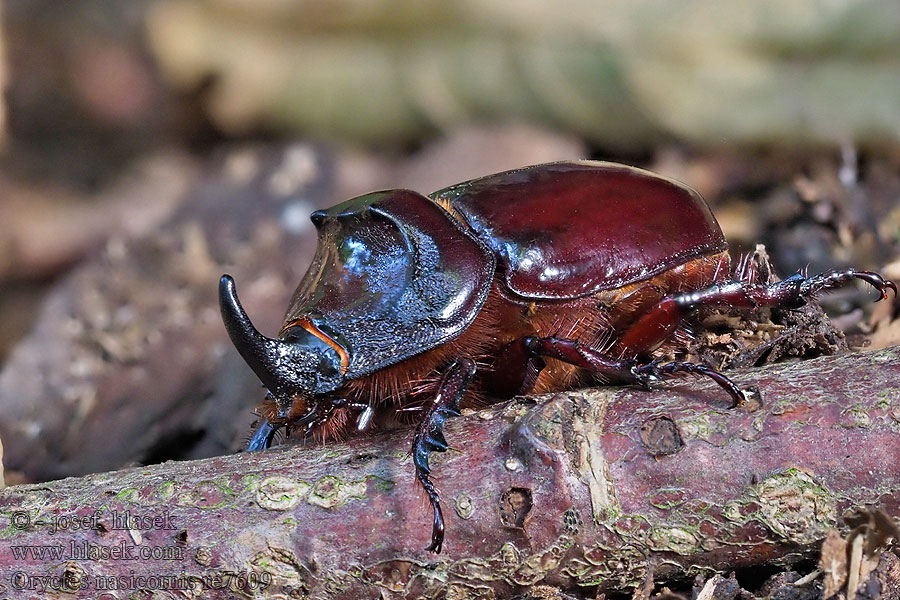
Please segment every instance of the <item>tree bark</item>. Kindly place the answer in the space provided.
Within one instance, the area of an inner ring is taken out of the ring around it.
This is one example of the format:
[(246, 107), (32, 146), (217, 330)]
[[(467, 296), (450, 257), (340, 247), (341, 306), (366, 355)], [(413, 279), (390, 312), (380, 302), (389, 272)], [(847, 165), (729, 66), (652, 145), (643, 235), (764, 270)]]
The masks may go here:
[(83, 588), (74, 597), (100, 597), (102, 588), (118, 588), (116, 597), (186, 584), (200, 598), (234, 598), (237, 591), (254, 598), (501, 598), (540, 582), (578, 594), (628, 589), (642, 582), (651, 563), (656, 581), (759, 564), (790, 563), (813, 556), (827, 529), (839, 523), (846, 508), (873, 504), (896, 518), (900, 513), (900, 346), (872, 352), (856, 353), (731, 372), (738, 384), (759, 386), (762, 406), (731, 409), (721, 390), (705, 380), (682, 379), (649, 391), (631, 388), (589, 389), (514, 400), (449, 422), (445, 431), (452, 450), (432, 457), (433, 475), (441, 494), (448, 531), (442, 555), (425, 553), (430, 536), (431, 511), (412, 474), (410, 430), (365, 437), (338, 444), (287, 447), (189, 462), (175, 462), (40, 484), (15, 486), (0, 491), (0, 572), (8, 574), (0, 584), (11, 597), (57, 597), (45, 587), (54, 583)]

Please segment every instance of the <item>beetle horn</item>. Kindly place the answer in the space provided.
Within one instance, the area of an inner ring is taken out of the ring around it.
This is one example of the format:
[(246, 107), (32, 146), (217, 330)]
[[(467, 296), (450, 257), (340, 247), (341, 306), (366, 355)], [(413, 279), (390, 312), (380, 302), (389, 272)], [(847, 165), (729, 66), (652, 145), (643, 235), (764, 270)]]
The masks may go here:
[(220, 280), (219, 295), (221, 312), (226, 329), (238, 352), (248, 365), (280, 403), (296, 390), (296, 383), (278, 374), (284, 370), (279, 368), (284, 356), (291, 352), (293, 345), (282, 340), (269, 338), (260, 333), (253, 325), (238, 299), (234, 279), (229, 275), (223, 275)]

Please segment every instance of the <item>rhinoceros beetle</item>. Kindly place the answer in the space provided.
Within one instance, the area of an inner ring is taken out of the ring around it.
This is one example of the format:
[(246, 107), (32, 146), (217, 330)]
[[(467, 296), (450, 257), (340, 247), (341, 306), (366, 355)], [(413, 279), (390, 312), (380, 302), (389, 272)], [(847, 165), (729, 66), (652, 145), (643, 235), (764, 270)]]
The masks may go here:
[(849, 269), (806, 277), (799, 274), (769, 285), (732, 274), (725, 239), (710, 209), (696, 192), (682, 184), (644, 170), (612, 163), (581, 161), (536, 165), (472, 180), (426, 195), (407, 190), (387, 190), (364, 195), (310, 215), (318, 233), (318, 247), (311, 265), (294, 293), (277, 339), (259, 334), (239, 303), (233, 279), (225, 274), (220, 281), (220, 302), (225, 326), (236, 348), (269, 391), (259, 409), (262, 419), (248, 449), (267, 449), (279, 427), (334, 439), (365, 428), (375, 419), (418, 407), (420, 418), (411, 450), (417, 479), (431, 500), (434, 515), (430, 551), (441, 552), (445, 527), (437, 493), (430, 479), (429, 454), (449, 448), (442, 430), (445, 419), (490, 398), (568, 389), (590, 381), (644, 385), (681, 372), (710, 376), (737, 404), (744, 398), (742, 390), (726, 376), (702, 364), (652, 361), (652, 352), (668, 341), (687, 315), (699, 307), (755, 308), (762, 307), (798, 308), (816, 294), (857, 278), (874, 286), (884, 299), (896, 286), (876, 273)]

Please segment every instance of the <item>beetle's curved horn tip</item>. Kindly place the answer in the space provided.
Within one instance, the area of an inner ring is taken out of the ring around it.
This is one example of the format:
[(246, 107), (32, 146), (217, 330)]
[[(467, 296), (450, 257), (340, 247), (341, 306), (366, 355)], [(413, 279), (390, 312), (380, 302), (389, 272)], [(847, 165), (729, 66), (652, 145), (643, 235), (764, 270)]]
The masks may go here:
[(218, 293), (220, 306), (224, 315), (226, 311), (229, 313), (242, 312), (239, 301), (237, 296), (236, 285), (232, 276), (228, 274), (223, 274), (220, 279)]
[(228, 274), (223, 274), (220, 279), (219, 288), (219, 301), (223, 319), (229, 334), (236, 346), (240, 347), (239, 342), (243, 343), (254, 337), (254, 334), (261, 336), (255, 329), (244, 311), (237, 294), (235, 280)]
[(226, 291), (234, 288), (234, 281), (233, 277), (229, 274), (223, 274), (220, 279), (219, 286), (221, 291)]

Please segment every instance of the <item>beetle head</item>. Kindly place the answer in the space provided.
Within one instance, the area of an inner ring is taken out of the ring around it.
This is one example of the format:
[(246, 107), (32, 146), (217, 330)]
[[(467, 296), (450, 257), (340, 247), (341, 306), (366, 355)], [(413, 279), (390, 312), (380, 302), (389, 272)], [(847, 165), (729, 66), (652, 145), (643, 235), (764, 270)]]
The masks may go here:
[(263, 335), (254, 327), (238, 299), (233, 278), (224, 274), (220, 281), (220, 306), (226, 329), (238, 352), (275, 398), (280, 418), (286, 417), (296, 401), (306, 404), (309, 397), (330, 393), (340, 388), (343, 383), (343, 370), (346, 354), (339, 345), (316, 329), (310, 322), (301, 319), (287, 324), (278, 339), (269, 338)]

